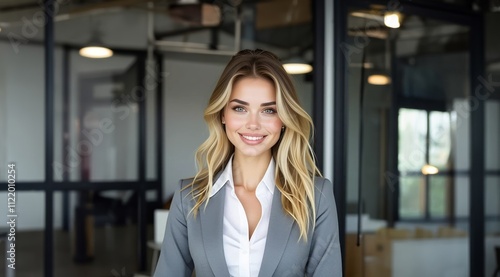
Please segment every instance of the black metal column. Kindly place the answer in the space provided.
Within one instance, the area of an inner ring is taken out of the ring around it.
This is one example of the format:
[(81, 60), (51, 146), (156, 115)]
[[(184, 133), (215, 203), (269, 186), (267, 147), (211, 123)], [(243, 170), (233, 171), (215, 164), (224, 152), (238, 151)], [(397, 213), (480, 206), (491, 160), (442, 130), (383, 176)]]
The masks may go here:
[(479, 76), (484, 76), (484, 20), (483, 15), (478, 15), (473, 18), (470, 31), (470, 41), (469, 45), (471, 46), (470, 63), (471, 85), (469, 103), (471, 109), (470, 120), (470, 178), (469, 182), (470, 188), (469, 202), (470, 214), (469, 229), (470, 233), (469, 244), (469, 252), (470, 270), (469, 276), (485, 276), (485, 250), (484, 239), (485, 223), (484, 216), (485, 166), (484, 156), (485, 152), (484, 140), (485, 130), (485, 109), (484, 100), (480, 95), (484, 95), (486, 88), (482, 87)]
[[(334, 46), (334, 59), (335, 63), (334, 68), (334, 101), (333, 105), (334, 111), (334, 145), (333, 173), (334, 193), (336, 197), (337, 210), (338, 214), (339, 234), (343, 264), (343, 271), (345, 275), (345, 244), (346, 222), (346, 187), (347, 183), (346, 172), (346, 164), (347, 160), (346, 156), (347, 128), (347, 122), (346, 79), (346, 73), (345, 58), (339, 44), (346, 41), (347, 23), (347, 1), (334, 1)], [(326, 76), (327, 79), (332, 76)]]
[(157, 97), (156, 98), (156, 150), (157, 148), (156, 157), (156, 161), (157, 168), (156, 172), (159, 183), (157, 190), (157, 201), (158, 207), (162, 207), (163, 191), (163, 126), (163, 63), (163, 55), (158, 54), (156, 57), (157, 67), (156, 78), (157, 82), (156, 93)]
[[(69, 101), (70, 79), (70, 48), (66, 46), (63, 49), (63, 80), (62, 103), (62, 125), (63, 123), (62, 130), (62, 163), (65, 164), (65, 160), (69, 152), (68, 148), (70, 144), (70, 105)], [(62, 227), (65, 232), (70, 231), (70, 224), (69, 220), (70, 216), (69, 212), (70, 206), (69, 191), (63, 191), (62, 194), (63, 200), (62, 207), (63, 205), (62, 216)], [(62, 182), (69, 182), (69, 170), (63, 170), (62, 177)]]
[(54, 111), (54, 24), (54, 0), (44, 0), (45, 24), (45, 38), (44, 42), (45, 66), (45, 165), (45, 221), (44, 244), (44, 277), (53, 277), (53, 188), (53, 171), (52, 167), (53, 161), (53, 155)]
[(396, 56), (396, 39), (395, 41), (396, 32), (393, 30), (389, 32), (390, 38), (389, 40), (390, 50), (389, 50), (391, 62), (390, 70), (392, 78), (391, 95), (391, 103), (388, 120), (387, 141), (387, 171), (384, 173), (386, 182), (384, 187), (385, 203), (384, 209), (385, 217), (387, 220), (387, 227), (394, 228), (395, 222), (399, 220), (399, 176), (400, 174), (398, 166), (399, 139), (398, 130), (400, 99), (399, 92), (402, 88), (402, 75), (398, 68), (398, 62)]
[(312, 1), (314, 18), (313, 16), (314, 24), (313, 28), (314, 40), (314, 57), (313, 66), (314, 70), (313, 85), (313, 112), (312, 116), (315, 127), (314, 138), (314, 144), (313, 146), (316, 158), (316, 164), (319, 170), (323, 172), (324, 154), (323, 155), (324, 147), (324, 97), (324, 93), (325, 87), (324, 83), (325, 79), (325, 25), (325, 5), (324, 1)]
[(138, 98), (138, 132), (139, 130), (138, 139), (139, 146), (138, 149), (138, 156), (139, 160), (138, 167), (139, 187), (137, 191), (138, 201), (138, 218), (137, 216), (138, 239), (137, 258), (139, 271), (146, 271), (147, 243), (147, 226), (146, 211), (147, 205), (145, 197), (146, 185), (146, 115), (146, 99), (148, 91), (147, 88), (147, 78), (146, 74), (152, 74), (146, 72), (145, 65), (145, 56), (139, 56), (140, 61), (138, 64), (138, 77), (140, 90), (136, 91)]

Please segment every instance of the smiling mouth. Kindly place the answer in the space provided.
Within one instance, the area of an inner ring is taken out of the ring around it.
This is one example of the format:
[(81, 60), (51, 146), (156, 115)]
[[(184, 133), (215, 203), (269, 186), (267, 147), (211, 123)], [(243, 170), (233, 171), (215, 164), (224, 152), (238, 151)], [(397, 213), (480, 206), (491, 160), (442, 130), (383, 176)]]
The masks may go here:
[(263, 139), (265, 137), (263, 136), (252, 136), (240, 135), (244, 138), (251, 141), (258, 141)]

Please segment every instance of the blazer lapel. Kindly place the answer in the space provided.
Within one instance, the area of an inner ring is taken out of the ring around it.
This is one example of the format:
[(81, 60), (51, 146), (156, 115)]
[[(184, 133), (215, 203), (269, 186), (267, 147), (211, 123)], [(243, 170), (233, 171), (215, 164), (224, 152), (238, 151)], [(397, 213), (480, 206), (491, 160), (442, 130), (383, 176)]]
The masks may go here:
[(201, 222), (202, 237), (205, 253), (211, 268), (213, 272), (214, 276), (229, 276), (229, 274), (225, 260), (223, 245), (223, 222), (224, 212), (225, 192), (225, 188), (223, 187), (210, 199), (205, 210), (204, 203), (200, 208), (200, 212), (199, 214)]
[(274, 193), (269, 224), (264, 255), (259, 273), (259, 276), (273, 276), (278, 264), (282, 257), (288, 241), (292, 228), (294, 222), (292, 218), (284, 213), (281, 204), (281, 192), (276, 188)]

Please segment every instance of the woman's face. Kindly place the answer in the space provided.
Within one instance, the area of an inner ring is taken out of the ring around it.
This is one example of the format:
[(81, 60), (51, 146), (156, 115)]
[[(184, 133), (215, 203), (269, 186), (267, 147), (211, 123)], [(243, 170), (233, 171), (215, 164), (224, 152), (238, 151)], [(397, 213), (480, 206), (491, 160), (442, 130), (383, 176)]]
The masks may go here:
[(223, 120), (227, 136), (235, 148), (235, 155), (240, 155), (248, 157), (257, 157), (271, 154), (271, 149), (279, 139), (281, 131), (282, 123), (277, 113), (276, 106), (276, 91), (273, 83), (266, 79), (245, 77), (234, 83), (229, 101), (223, 112)]

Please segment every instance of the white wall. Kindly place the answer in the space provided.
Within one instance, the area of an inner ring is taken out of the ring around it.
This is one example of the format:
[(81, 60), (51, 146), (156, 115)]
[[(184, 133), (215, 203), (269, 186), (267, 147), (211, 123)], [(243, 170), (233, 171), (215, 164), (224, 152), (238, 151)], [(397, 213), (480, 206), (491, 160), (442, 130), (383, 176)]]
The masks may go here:
[[(44, 177), (44, 161), (45, 157), (44, 150), (44, 80), (43, 47), (25, 45), (17, 55), (7, 42), (0, 42), (0, 123), (2, 128), (0, 132), (0, 180), (7, 180), (7, 163), (12, 162), (16, 163), (17, 172), (16, 177), (17, 181), (42, 181)], [(44, 192), (16, 191), (16, 207), (18, 218), (17, 230), (40, 229), (44, 221)], [(54, 223), (56, 227), (61, 225), (60, 195), (58, 193), (54, 199), (56, 206), (54, 212)], [(1, 201), (0, 210), (1, 215), (7, 215), (7, 192), (0, 192), (0, 199), (6, 199)], [(5, 221), (1, 221), (0, 227), (6, 227)], [(61, 88), (56, 81), (56, 91)], [(60, 51), (56, 51), (56, 57), (60, 57)], [(55, 74), (60, 76), (60, 67)]]
[(194, 155), (197, 148), (209, 135), (203, 119), (203, 112), (217, 80), (223, 69), (228, 57), (197, 55), (167, 54), (163, 66), (165, 73), (169, 75), (164, 79), (164, 148), (163, 195), (165, 199), (172, 195), (180, 179), (194, 176), (196, 169)]
[[(3, 69), (5, 78), (3, 83), (4, 89), (2, 92), (5, 98), (5, 130), (1, 130), (7, 146), (5, 150), (5, 162), (16, 162), (18, 170), (17, 181), (40, 181), (44, 179), (44, 85), (43, 48), (26, 46), (19, 54), (15, 54), (7, 43), (0, 42), (0, 50), (2, 57), (0, 60), (0, 65)], [(0, 179), (6, 180), (6, 170), (0, 170)]]

